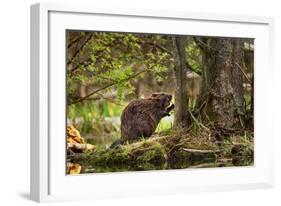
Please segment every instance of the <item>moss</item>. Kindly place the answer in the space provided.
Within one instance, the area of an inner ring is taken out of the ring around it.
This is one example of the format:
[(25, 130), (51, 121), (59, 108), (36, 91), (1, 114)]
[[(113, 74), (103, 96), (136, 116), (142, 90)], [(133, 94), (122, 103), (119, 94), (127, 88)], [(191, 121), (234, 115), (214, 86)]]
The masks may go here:
[(251, 165), (253, 163), (254, 159), (254, 153), (252, 149), (245, 145), (234, 145), (231, 150), (232, 156), (232, 164), (236, 166)]
[(143, 151), (140, 155), (136, 157), (135, 162), (136, 160), (136, 164), (152, 163), (156, 165), (160, 165), (165, 163), (166, 161), (166, 155), (165, 150), (162, 145), (156, 142), (157, 143), (155, 143), (151, 145)]
[[(238, 135), (223, 140), (219, 147), (207, 134), (206, 136), (184, 132), (180, 133), (172, 132), (174, 133), (164, 136), (158, 136), (147, 139), (144, 139), (134, 143), (122, 145), (112, 149), (99, 148), (94, 152), (71, 155), (68, 156), (68, 161), (82, 165), (82, 171), (97, 172), (131, 171), (167, 169), (176, 169), (192, 167), (199, 165), (198, 167), (209, 167), (230, 166), (228, 161), (232, 161), (232, 165), (243, 166), (252, 164), (253, 160), (253, 139), (251, 135), (237, 136)], [(239, 147), (234, 147), (235, 145), (239, 145)]]
[(156, 165), (163, 165), (166, 161), (166, 155), (165, 150), (162, 145), (156, 142), (144, 142), (140, 147), (134, 148), (127, 145), (123, 146), (113, 149), (108, 149), (100, 150), (95, 153), (88, 155), (80, 156), (80, 163), (81, 161), (85, 164), (89, 164), (93, 166), (97, 165), (98, 166), (113, 166), (124, 165), (133, 166), (145, 164), (149, 163)]
[(106, 150), (106, 149), (96, 153), (91, 159), (92, 159), (91, 164), (94, 165), (113, 165), (124, 164), (128, 164), (130, 157), (130, 151), (128, 148), (124, 147), (118, 147), (118, 148), (111, 150)]

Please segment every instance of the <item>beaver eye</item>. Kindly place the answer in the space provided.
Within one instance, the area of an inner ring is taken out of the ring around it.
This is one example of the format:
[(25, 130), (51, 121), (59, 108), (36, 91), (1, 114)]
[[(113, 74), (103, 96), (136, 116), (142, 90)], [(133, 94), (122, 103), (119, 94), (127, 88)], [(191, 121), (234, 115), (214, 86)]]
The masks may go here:
[(163, 98), (157, 98), (157, 103), (160, 108), (164, 108), (165, 107), (165, 103), (167, 101)]

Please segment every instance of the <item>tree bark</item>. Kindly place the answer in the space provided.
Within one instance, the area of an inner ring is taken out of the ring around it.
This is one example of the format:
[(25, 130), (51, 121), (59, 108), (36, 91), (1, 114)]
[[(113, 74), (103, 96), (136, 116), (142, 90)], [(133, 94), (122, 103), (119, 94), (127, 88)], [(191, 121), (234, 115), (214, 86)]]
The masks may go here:
[[(233, 39), (232, 42), (233, 47), (232, 56), (232, 68), (231, 73), (232, 79), (231, 77), (232, 83), (231, 81), (234, 90), (234, 94), (233, 96), (235, 103), (234, 107), (235, 106), (237, 110), (237, 114), (241, 117), (245, 112), (244, 102), (243, 91), (243, 74), (242, 72), (244, 68), (244, 47), (242, 39)], [(242, 124), (242, 122), (239, 123)]]
[(211, 101), (212, 108), (210, 114), (214, 118), (211, 118), (215, 121), (215, 125), (222, 128), (231, 128), (235, 124), (234, 113), (234, 104), (233, 95), (234, 91), (231, 85), (231, 72), (232, 64), (231, 60), (232, 56), (232, 51), (231, 40), (227, 38), (219, 38), (214, 40), (215, 41), (216, 59), (216, 74), (214, 80), (214, 85), (212, 89), (212, 95), (213, 97)]
[[(203, 69), (203, 80), (205, 79), (202, 91), (204, 93), (200, 95), (202, 98), (197, 108), (201, 110), (208, 116), (208, 121), (212, 121), (213, 125), (217, 128), (231, 130), (240, 128), (244, 126), (242, 115), (244, 114), (243, 80), (241, 69), (243, 68), (244, 59), (243, 48), (243, 42), (241, 39), (223, 38), (212, 38), (210, 45), (211, 50), (207, 54), (205, 51), (206, 64)], [(206, 104), (203, 108), (199, 108), (204, 101)]]
[(202, 84), (200, 89), (200, 93), (197, 100), (195, 111), (200, 110), (201, 106), (206, 106), (207, 101), (206, 100), (210, 95), (210, 88), (212, 87), (215, 73), (215, 68), (214, 63), (215, 65), (215, 59), (214, 50), (211, 49), (211, 44), (210, 46), (208, 42), (210, 42), (211, 38), (207, 37), (194, 37), (194, 39), (198, 47), (201, 49), (202, 53)]
[(177, 128), (181, 127), (186, 128), (188, 127), (188, 99), (187, 94), (186, 73), (186, 56), (185, 52), (186, 42), (186, 37), (182, 36), (174, 36), (172, 37), (173, 47), (173, 53), (175, 65), (174, 67), (175, 85), (176, 86), (174, 95), (175, 107), (174, 127)]

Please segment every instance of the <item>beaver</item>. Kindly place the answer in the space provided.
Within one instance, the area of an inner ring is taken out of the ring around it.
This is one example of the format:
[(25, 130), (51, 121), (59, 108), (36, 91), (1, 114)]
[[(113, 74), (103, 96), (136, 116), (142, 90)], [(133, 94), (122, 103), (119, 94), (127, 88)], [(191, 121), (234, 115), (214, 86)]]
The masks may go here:
[(150, 97), (142, 99), (137, 99), (132, 101), (126, 106), (121, 115), (121, 139), (114, 143), (110, 146), (113, 147), (119, 144), (123, 144), (125, 142), (132, 142), (141, 138), (147, 138), (151, 136), (154, 132), (161, 119), (166, 116), (169, 116), (171, 111), (174, 109), (174, 104), (171, 105), (172, 95), (165, 93), (153, 93)]

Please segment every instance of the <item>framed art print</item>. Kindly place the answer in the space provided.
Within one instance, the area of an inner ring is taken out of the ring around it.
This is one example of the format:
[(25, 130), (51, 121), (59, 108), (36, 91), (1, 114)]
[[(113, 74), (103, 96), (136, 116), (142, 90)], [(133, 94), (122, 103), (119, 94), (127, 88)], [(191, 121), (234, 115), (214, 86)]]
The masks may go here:
[(31, 199), (41, 202), (50, 201), (135, 196), (158, 194), (172, 194), (184, 192), (223, 190), (269, 187), (273, 185), (272, 160), (271, 112), (267, 96), (271, 84), (268, 72), (273, 70), (271, 56), (273, 19), (266, 17), (257, 17), (166, 11), (151, 11), (131, 9), (92, 8), (88, 6), (45, 4), (35, 4), (31, 8), (31, 179)]

